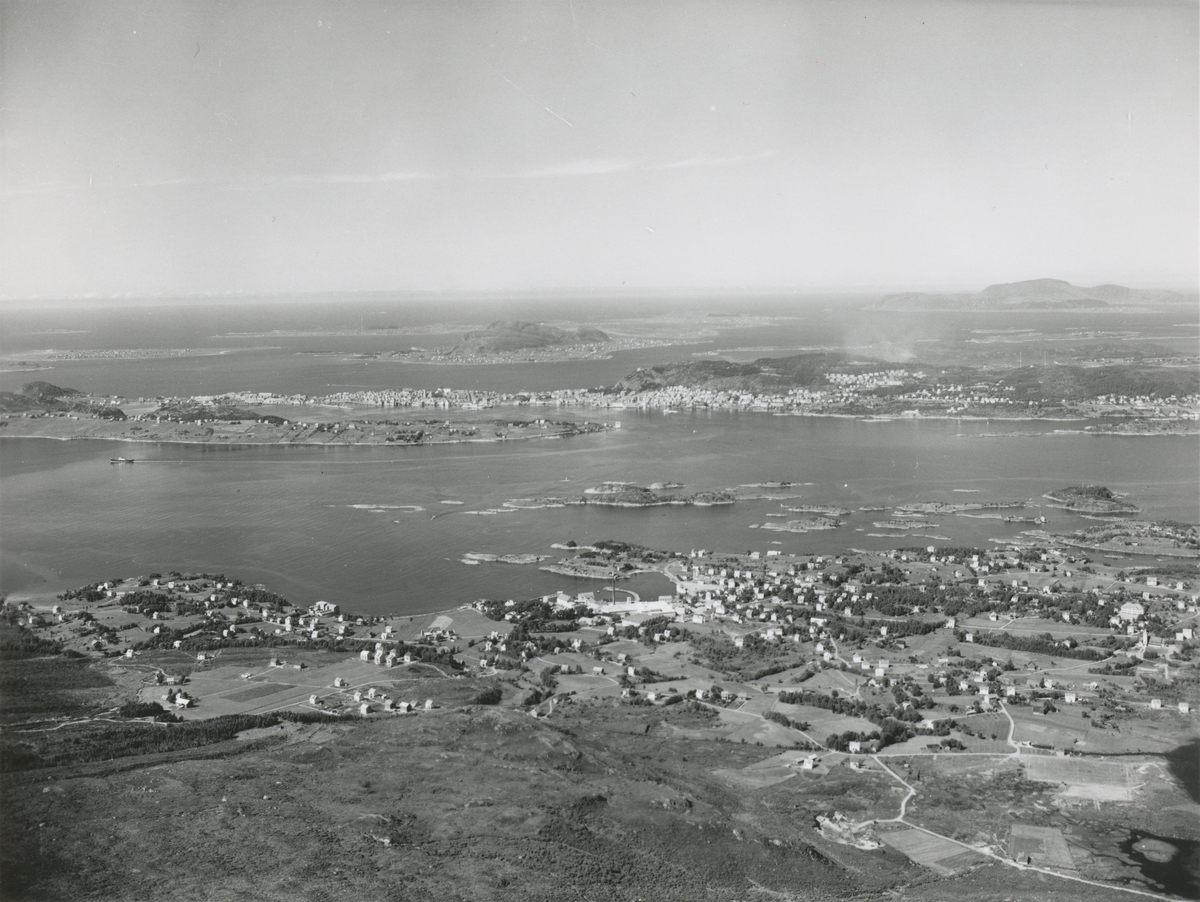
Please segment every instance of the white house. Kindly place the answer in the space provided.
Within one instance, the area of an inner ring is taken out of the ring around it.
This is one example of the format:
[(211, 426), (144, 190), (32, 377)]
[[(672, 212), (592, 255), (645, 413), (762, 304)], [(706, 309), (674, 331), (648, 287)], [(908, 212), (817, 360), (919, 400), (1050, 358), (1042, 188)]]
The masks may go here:
[(1118, 612), (1118, 616), (1125, 621), (1135, 621), (1141, 619), (1144, 615), (1145, 610), (1142, 604), (1130, 601), (1122, 604)]

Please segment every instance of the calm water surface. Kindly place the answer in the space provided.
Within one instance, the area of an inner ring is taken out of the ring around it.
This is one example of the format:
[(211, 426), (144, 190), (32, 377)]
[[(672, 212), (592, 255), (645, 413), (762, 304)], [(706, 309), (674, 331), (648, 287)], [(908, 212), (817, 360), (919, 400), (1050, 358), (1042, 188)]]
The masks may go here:
[[(887, 512), (858, 512), (859, 506), (917, 501), (1039, 500), (1044, 491), (1085, 481), (1129, 493), (1149, 517), (1197, 522), (1200, 512), (1195, 486), (1200, 440), (1194, 437), (1121, 438), (1036, 432), (1027, 423), (863, 422), (750, 414), (663, 414), (621, 411), (622, 428), (599, 435), (517, 443), (405, 448), (213, 447), (180, 445), (0, 439), (0, 591), (16, 593), (62, 588), (103, 578), (175, 569), (217, 571), (267, 585), (302, 603), (322, 597), (362, 612), (437, 610), (483, 597), (510, 597), (598, 588), (600, 584), (539, 572), (535, 566), (459, 563), (464, 552), (550, 554), (552, 542), (620, 539), (659, 548), (835, 552), (846, 547), (877, 548), (948, 543), (920, 536), (896, 541), (868, 536)], [(741, 502), (733, 507), (620, 509), (573, 506), (480, 516), (514, 498), (575, 495), (606, 480), (682, 482), (693, 491), (772, 481), (793, 481), (801, 498), (788, 504), (830, 504), (855, 511), (838, 530), (798, 535), (748, 528), (781, 509), (778, 501)], [(980, 547), (1029, 526), (939, 514), (925, 533)], [(1080, 528), (1090, 522), (1057, 509), (1031, 509), (1049, 516), (1051, 530)], [(667, 581), (650, 576), (636, 588), (645, 595), (670, 590)], [(133, 466), (110, 466), (110, 456), (137, 456)]]
[[(1150, 517), (1200, 521), (1197, 437), (1126, 438), (1052, 434), (1058, 424), (918, 422), (869, 423), (750, 414), (665, 414), (590, 410), (572, 415), (622, 423), (623, 429), (565, 440), (428, 448), (238, 448), (0, 439), (0, 592), (56, 591), (102, 578), (171, 569), (221, 571), (286, 592), (298, 603), (322, 597), (361, 611), (429, 611), (484, 597), (514, 597), (599, 586), (541, 572), (534, 566), (460, 564), (464, 552), (556, 554), (550, 543), (615, 538), (660, 548), (834, 552), (846, 547), (885, 548), (898, 542), (868, 536), (888, 512), (857, 512), (860, 506), (926, 500), (1034, 500), (1053, 488), (1087, 481), (1129, 493)], [(511, 391), (608, 385), (636, 368), (712, 352), (744, 360), (822, 346), (889, 360), (961, 355), (973, 361), (1054, 354), (1053, 345), (979, 344), (977, 340), (1016, 329), (1066, 336), (1083, 327), (1195, 349), (1195, 308), (1136, 313), (897, 314), (873, 310), (870, 298), (599, 300), (571, 304), (550, 297), (474, 307), (466, 303), (406, 304), (375, 296), (288, 305), (258, 302), (146, 304), (107, 309), (59, 306), (0, 310), (0, 354), (15, 359), (43, 348), (232, 348), (225, 355), (159, 359), (54, 361), (51, 369), (0, 372), (0, 390), (15, 390), (33, 377), (91, 392), (131, 397), (206, 394), (243, 390), (318, 395), (340, 390), (441, 386)], [(478, 366), (430, 366), (356, 359), (355, 354), (455, 343), (466, 325), (500, 319), (561, 320), (566, 309), (580, 322), (598, 323), (662, 313), (690, 328), (690, 345), (619, 352), (610, 360)], [(800, 535), (749, 529), (780, 509), (777, 501), (744, 502), (734, 507), (627, 509), (573, 507), (479, 515), (517, 497), (577, 494), (606, 480), (684, 482), (690, 492), (782, 480), (800, 483), (798, 503), (835, 505), (856, 511), (838, 531)], [(925, 532), (974, 546), (1019, 533), (1022, 525), (946, 516)], [(1051, 517), (1051, 529), (1076, 529), (1089, 522), (1053, 509), (1033, 509)], [(765, 324), (708, 315), (732, 312), (791, 317)], [(649, 576), (632, 587), (650, 595), (670, 589), (665, 579)], [(916, 534), (897, 543), (919, 546), (946, 542)], [(111, 466), (111, 456), (136, 456), (134, 466)], [(420, 331), (436, 322), (448, 323), (440, 336)], [(381, 335), (384, 325), (415, 331)], [(273, 330), (311, 331), (306, 335), (278, 335)]]

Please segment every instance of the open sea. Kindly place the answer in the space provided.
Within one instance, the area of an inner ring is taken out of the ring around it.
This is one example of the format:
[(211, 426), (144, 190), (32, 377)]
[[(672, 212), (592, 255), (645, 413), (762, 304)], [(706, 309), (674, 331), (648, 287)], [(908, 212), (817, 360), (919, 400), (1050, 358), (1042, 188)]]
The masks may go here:
[[(943, 514), (905, 539), (871, 537), (890, 511), (859, 511), (859, 507), (921, 501), (1028, 501), (1031, 507), (1002, 513), (1048, 517), (1050, 531), (1077, 530), (1094, 522), (1041, 504), (1043, 492), (1074, 483), (1101, 484), (1126, 494), (1152, 519), (1200, 520), (1199, 438), (1084, 436), (1070, 423), (919, 421), (868, 422), (749, 413), (687, 413), (588, 410), (570, 415), (621, 424), (620, 430), (568, 439), (433, 447), (249, 447), (0, 439), (0, 591), (10, 595), (60, 590), (100, 579), (169, 570), (220, 572), (282, 592), (298, 604), (324, 598), (361, 613), (413, 613), (444, 609), (483, 597), (510, 598), (601, 588), (601, 584), (538, 571), (537, 565), (461, 564), (466, 552), (565, 555), (550, 544), (617, 539), (659, 548), (833, 553), (843, 549), (957, 544), (985, 547), (1034, 526)], [(360, 316), (327, 306), (305, 311), (250, 305), (241, 315), (184, 307), (104, 313), (94, 310), (5, 311), (0, 351), (9, 358), (37, 348), (274, 346), (274, 350), (167, 359), (55, 361), (51, 370), (0, 373), (0, 391), (35, 378), (99, 393), (141, 396), (208, 394), (239, 389), (316, 394), (355, 388), (445, 385), (506, 391), (608, 384), (634, 368), (709, 350), (843, 342), (855, 319), (845, 313), (813, 318), (814, 327), (781, 336), (778, 328), (751, 327), (692, 345), (624, 352), (605, 362), (448, 367), (314, 357), (307, 351), (383, 349), (398, 344), (394, 336), (228, 338), (226, 333), (339, 327)], [(683, 483), (687, 492), (787, 481), (795, 484), (788, 505), (832, 505), (853, 511), (837, 530), (797, 535), (750, 528), (781, 510), (779, 501), (744, 501), (730, 507), (624, 509), (574, 506), (496, 513), (508, 499), (572, 495), (609, 480)], [(669, 581), (651, 574), (621, 584), (651, 598), (671, 590)], [(1151, 328), (1194, 342), (1195, 330), (1166, 318)], [(515, 315), (468, 311), (476, 323)], [(113, 456), (137, 457), (133, 466), (110, 466)], [(422, 333), (426, 347), (440, 341)]]

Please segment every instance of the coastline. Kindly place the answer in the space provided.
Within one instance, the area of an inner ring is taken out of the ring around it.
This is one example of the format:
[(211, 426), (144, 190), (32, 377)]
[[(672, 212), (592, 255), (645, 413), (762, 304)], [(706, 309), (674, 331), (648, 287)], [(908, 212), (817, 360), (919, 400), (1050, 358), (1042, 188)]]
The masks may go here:
[[(377, 432), (369, 438), (350, 437), (350, 432), (374, 429), (385, 433), (387, 424), (367, 419), (350, 419), (354, 427), (331, 432), (310, 424), (287, 423), (285, 427), (250, 424), (261, 431), (276, 430), (276, 434), (257, 435), (239, 422), (212, 421), (211, 434), (188, 434), (188, 425), (183, 423), (141, 435), (128, 435), (129, 426), (144, 429), (137, 424), (146, 420), (117, 420), (82, 416), (65, 423), (62, 417), (47, 417), (51, 428), (44, 430), (19, 429), (22, 414), (0, 415), (0, 438), (49, 439), (64, 441), (93, 440), (150, 443), (238, 446), (283, 446), (287, 445), (365, 447), (385, 445), (408, 445), (412, 446), (522, 441), (537, 438), (560, 438), (610, 431), (611, 424), (584, 420), (570, 424), (546, 422), (490, 424), (474, 420), (420, 422), (426, 435), (417, 440), (391, 439)], [(1077, 423), (1080, 429), (1055, 429), (1019, 434), (1035, 436), (1079, 435), (1132, 438), (1200, 436), (1200, 422), (1172, 420), (1147, 429), (1145, 421), (1130, 422), (1127, 429), (1099, 418), (1010, 417), (970, 417), (941, 415), (893, 416), (758, 410), (722, 410), (727, 413), (768, 413), (778, 416), (847, 420), (865, 423), (946, 422)], [(963, 434), (968, 438), (1003, 438), (1017, 433), (1001, 433), (981, 435)], [(564, 405), (557, 410), (596, 411), (595, 407)], [(502, 429), (504, 434), (480, 435), (485, 427), (494, 433)], [(311, 429), (308, 433), (282, 435), (299, 429)], [(691, 407), (692, 412), (708, 409)], [(620, 407), (605, 410), (621, 411)]]
[(84, 441), (106, 441), (139, 444), (219, 445), (226, 447), (377, 447), (385, 446), (420, 447), (435, 445), (482, 443), (498, 443), (510, 441), (530, 441), (540, 439), (555, 439), (567, 437), (577, 433), (558, 433), (537, 435), (484, 438), (465, 438), (412, 443), (364, 442), (307, 442), (302, 440), (282, 441), (249, 441), (245, 440), (223, 441), (207, 439), (155, 438), (139, 438), (112, 436), (82, 435), (66, 436), (14, 434), (0, 432), (0, 439), (42, 439), (67, 442)]
[[(131, 421), (112, 421), (99, 418), (82, 418), (67, 425), (57, 418), (53, 429), (45, 431), (14, 431), (9, 428), (15, 418), (0, 418), (0, 438), (25, 439), (47, 439), (61, 441), (107, 441), (141, 444), (218, 445), (224, 447), (275, 447), (294, 446), (317, 447), (416, 447), (436, 445), (481, 444), (540, 439), (555, 439), (606, 432), (608, 425), (584, 421), (573, 425), (554, 424), (557, 428), (546, 428), (535, 423), (504, 427), (503, 434), (481, 435), (478, 423), (446, 421), (440, 424), (425, 424), (430, 433), (415, 440), (389, 440), (386, 434), (374, 434), (366, 440), (348, 438), (346, 429), (336, 433), (317, 429), (296, 435), (265, 435), (260, 438), (234, 424), (214, 424), (207, 434), (187, 434), (186, 428), (158, 430), (141, 435), (128, 435), (126, 424)], [(366, 427), (370, 421), (359, 421)]]

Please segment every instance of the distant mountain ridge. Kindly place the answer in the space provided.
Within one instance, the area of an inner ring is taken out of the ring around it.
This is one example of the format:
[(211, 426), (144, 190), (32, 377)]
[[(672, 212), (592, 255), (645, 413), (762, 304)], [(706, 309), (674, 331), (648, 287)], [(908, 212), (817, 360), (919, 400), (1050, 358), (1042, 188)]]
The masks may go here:
[(585, 327), (575, 330), (566, 330), (544, 324), (519, 321), (498, 321), (490, 324), (484, 329), (465, 334), (463, 343), (454, 349), (457, 354), (466, 351), (478, 353), (511, 351), (577, 344), (591, 344), (611, 341), (607, 334), (597, 328)]
[(1045, 278), (1009, 283), (993, 284), (974, 294), (912, 292), (888, 295), (879, 301), (880, 308), (899, 309), (993, 310), (1079, 309), (1103, 308), (1112, 304), (1149, 303), (1183, 300), (1182, 296), (1170, 291), (1134, 289), (1119, 285), (1108, 284), (1091, 287), (1079, 287), (1063, 280)]

